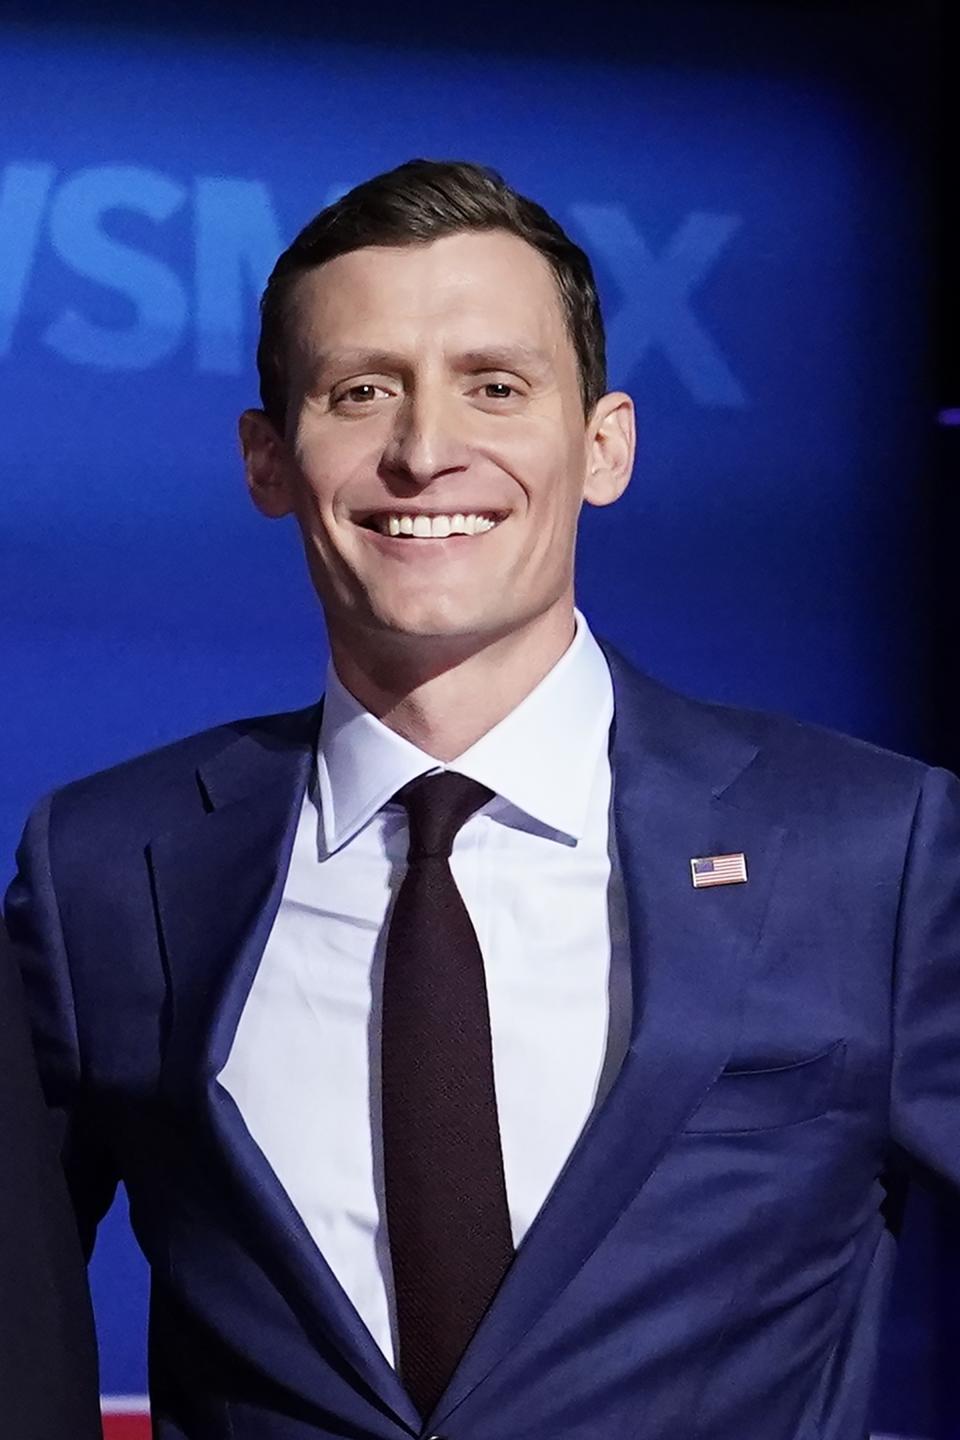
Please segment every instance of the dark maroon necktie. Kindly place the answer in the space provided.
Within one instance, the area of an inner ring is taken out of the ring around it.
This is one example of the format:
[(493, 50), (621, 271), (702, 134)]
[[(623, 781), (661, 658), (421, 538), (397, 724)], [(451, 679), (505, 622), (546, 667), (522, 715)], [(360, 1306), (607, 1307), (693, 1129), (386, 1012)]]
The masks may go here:
[(387, 1222), (397, 1307), (399, 1375), (422, 1416), (431, 1413), (502, 1280), (514, 1254), (508, 1210), (493, 1075), (489, 1014), (483, 962), (476, 934), (450, 870), (449, 857), (457, 831), (493, 794), (485, 786), (450, 771), (414, 780), (395, 796), (408, 812), (410, 832), (408, 868), (396, 898), (387, 938), (382, 1007), (382, 1125)]

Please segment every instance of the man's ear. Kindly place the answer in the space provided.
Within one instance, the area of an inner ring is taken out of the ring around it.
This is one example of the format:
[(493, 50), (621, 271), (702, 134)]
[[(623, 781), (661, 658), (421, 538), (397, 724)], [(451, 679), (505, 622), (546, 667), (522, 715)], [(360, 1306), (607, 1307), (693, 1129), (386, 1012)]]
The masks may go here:
[(268, 518), (280, 518), (292, 512), (293, 505), (292, 466), (286, 444), (265, 412), (258, 409), (248, 409), (240, 416), (238, 427), (248, 489), (258, 510)]
[(622, 495), (631, 477), (636, 445), (635, 416), (633, 401), (625, 392), (609, 392), (598, 401), (587, 427), (587, 470), (583, 498), (592, 505), (603, 506), (611, 504)]

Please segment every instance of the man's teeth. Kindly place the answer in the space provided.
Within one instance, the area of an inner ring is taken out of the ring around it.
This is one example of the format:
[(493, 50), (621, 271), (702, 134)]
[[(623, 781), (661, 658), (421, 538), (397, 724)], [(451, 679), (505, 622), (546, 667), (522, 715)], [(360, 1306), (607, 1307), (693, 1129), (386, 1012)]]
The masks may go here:
[(394, 515), (373, 517), (375, 526), (382, 534), (393, 536), (411, 536), (415, 538), (446, 538), (453, 534), (475, 535), (492, 529), (497, 522), (487, 515), (454, 513), (449, 515)]

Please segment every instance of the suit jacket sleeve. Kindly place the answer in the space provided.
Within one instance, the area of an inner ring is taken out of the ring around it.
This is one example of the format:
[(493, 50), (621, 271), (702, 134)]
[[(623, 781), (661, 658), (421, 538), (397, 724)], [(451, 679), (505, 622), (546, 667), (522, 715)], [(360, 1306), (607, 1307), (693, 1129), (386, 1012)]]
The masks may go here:
[(98, 1222), (110, 1206), (119, 1177), (107, 1137), (107, 1126), (101, 1123), (99, 1102), (84, 1070), (81, 1017), (77, 1013), (69, 959), (66, 950), (51, 857), (50, 822), (53, 799), (48, 797), (32, 814), (17, 853), (18, 872), (8, 892), (6, 906), (7, 924), (22, 977), (43, 1093), (60, 1140), (61, 1155), (85, 1256), (92, 1252)]
[(891, 1100), (891, 1131), (894, 1142), (922, 1172), (960, 1198), (960, 781), (943, 770), (929, 770), (919, 794), (905, 868), (898, 921), (895, 963)]
[(70, 1209), (51, 1121), (43, 1102), (24, 1012), (22, 991), (6, 936), (0, 923), (0, 1244), (0, 1411), (3, 1433), (24, 1440), (92, 1440), (100, 1435), (96, 1359), (90, 1303), (75, 1221)]

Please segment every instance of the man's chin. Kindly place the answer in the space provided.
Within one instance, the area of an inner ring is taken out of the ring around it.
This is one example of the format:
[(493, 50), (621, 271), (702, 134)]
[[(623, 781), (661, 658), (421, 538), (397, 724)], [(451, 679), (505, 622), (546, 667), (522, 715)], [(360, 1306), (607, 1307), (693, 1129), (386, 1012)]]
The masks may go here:
[(462, 596), (426, 595), (412, 601), (395, 599), (383, 604), (372, 603), (369, 629), (412, 643), (430, 640), (442, 641), (468, 637), (472, 634), (482, 634), (489, 630), (491, 617), (483, 613), (481, 607), (464, 603)]
[(431, 644), (437, 646), (458, 645), (475, 641), (481, 642), (489, 636), (489, 627), (480, 620), (472, 617), (456, 618), (449, 616), (423, 615), (413, 619), (405, 617), (388, 620), (379, 630), (396, 644), (414, 647)]
[(511, 630), (510, 623), (498, 622), (493, 617), (462, 608), (424, 606), (415, 610), (386, 609), (369, 617), (362, 627), (362, 643), (370, 648), (447, 661), (458, 660), (481, 650)]

